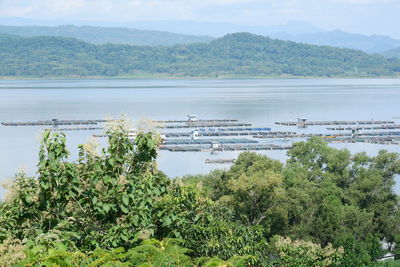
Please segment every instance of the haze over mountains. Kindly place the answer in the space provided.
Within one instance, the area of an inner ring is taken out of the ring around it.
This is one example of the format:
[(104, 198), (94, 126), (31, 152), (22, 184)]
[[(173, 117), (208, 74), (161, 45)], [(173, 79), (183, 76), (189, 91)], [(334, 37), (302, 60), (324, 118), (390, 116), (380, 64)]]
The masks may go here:
[(158, 46), (159, 45), (167, 46), (179, 44), (196, 43), (208, 42), (214, 39), (214, 38), (206, 36), (200, 36), (180, 34), (159, 31), (145, 30), (141, 30), (126, 28), (107, 27), (85, 26), (81, 26), (67, 25), (51, 27), (49, 26), (0, 26), (0, 33), (6, 34), (17, 35), (26, 37), (41, 36), (50, 36), (69, 37), (78, 39), (95, 44), (104, 44), (108, 43), (121, 44), (144, 45)]
[(319, 32), (324, 30), (305, 22), (299, 21), (292, 21), (286, 24), (282, 25), (262, 26), (264, 27), (240, 25), (231, 23), (181, 20), (140, 21), (125, 21), (121, 22), (111, 21), (98, 21), (76, 20), (42, 20), (13, 17), (0, 17), (0, 25), (21, 26), (56, 26), (67, 25), (88, 26), (111, 27), (118, 27), (140, 29), (147, 30), (164, 31), (182, 34), (219, 37), (223, 36), (229, 33), (244, 32), (248, 32), (256, 34), (263, 35), (280, 32), (284, 32), (295, 35), (303, 33)]
[[(11, 25), (0, 27), (0, 33), (15, 34), (23, 36), (36, 36), (40, 35), (53, 36), (72, 37), (96, 44), (112, 43), (121, 44), (148, 45), (166, 45), (183, 44), (199, 42), (208, 42), (215, 38), (224, 36), (229, 33), (246, 32), (266, 36), (273, 38), (317, 45), (323, 45), (361, 50), (368, 53), (382, 53), (400, 47), (400, 41), (389, 36), (375, 35), (370, 36), (345, 32), (340, 30), (327, 31), (303, 21), (293, 21), (286, 24), (261, 27), (239, 25), (230, 23), (186, 21), (175, 20), (162, 21), (105, 22), (99, 21), (79, 21), (73, 20), (66, 21), (38, 20), (19, 18), (0, 18), (0, 25)], [(70, 24), (65, 26), (59, 26), (62, 24)], [(36, 26), (32, 25), (42, 25), (42, 27)]]

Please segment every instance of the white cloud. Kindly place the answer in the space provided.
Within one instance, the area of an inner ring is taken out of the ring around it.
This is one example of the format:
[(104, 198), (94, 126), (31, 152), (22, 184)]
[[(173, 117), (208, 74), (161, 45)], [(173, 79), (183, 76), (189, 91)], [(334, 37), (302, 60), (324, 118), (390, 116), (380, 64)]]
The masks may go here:
[(358, 4), (362, 5), (369, 4), (367, 5), (376, 4), (391, 4), (398, 3), (398, 0), (338, 0), (336, 1), (342, 3), (347, 4)]
[(101, 21), (167, 20), (183, 20), (222, 21), (252, 25), (262, 25), (281, 24), (293, 20), (303, 20), (324, 28), (341, 28), (345, 30), (365, 33), (374, 29), (375, 33), (393, 33), (400, 37), (400, 33), (396, 26), (400, 24), (400, 0), (0, 0), (0, 16), (5, 17), (15, 16), (42, 19), (86, 20)]

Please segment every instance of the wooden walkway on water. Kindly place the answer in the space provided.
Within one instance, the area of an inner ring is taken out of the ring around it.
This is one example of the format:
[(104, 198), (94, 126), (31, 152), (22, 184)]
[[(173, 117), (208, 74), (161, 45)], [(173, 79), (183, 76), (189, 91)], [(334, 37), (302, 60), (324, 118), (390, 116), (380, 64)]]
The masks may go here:
[(235, 161), (235, 159), (207, 159), (206, 158), (205, 163), (211, 164), (215, 164), (217, 163), (219, 164), (230, 163), (234, 163)]
[(253, 124), (247, 123), (236, 123), (223, 122), (219, 123), (191, 123), (179, 125), (178, 124), (174, 125), (157, 125), (156, 128), (176, 129), (185, 128), (204, 128), (227, 127), (231, 127), (236, 126), (241, 127), (250, 126)]
[(103, 123), (111, 121), (115, 121), (113, 120), (67, 120), (51, 119), (53, 120), (36, 121), (16, 122), (2, 122), (1, 124), (4, 126), (48, 126), (53, 125), (51, 126), (66, 125), (95, 125), (99, 123)]
[[(231, 132), (229, 131), (201, 132), (202, 131), (198, 132), (198, 136), (205, 137), (217, 137), (238, 136), (256, 136), (263, 135), (269, 136), (284, 135), (292, 135), (296, 134), (295, 132), (287, 131), (245, 131)], [(193, 134), (190, 132), (172, 132), (170, 133), (163, 133), (161, 134), (168, 138), (191, 137)]]
[(213, 147), (202, 145), (195, 145), (171, 146), (161, 145), (160, 148), (162, 150), (167, 150), (171, 152), (211, 152), (234, 151), (248, 151), (271, 150), (285, 150), (293, 148), (291, 145), (282, 145), (260, 144), (236, 144), (234, 145), (222, 145), (218, 147)]
[(370, 130), (387, 129), (385, 130), (394, 129), (400, 129), (400, 124), (392, 124), (394, 125), (389, 125), (371, 126), (363, 126), (345, 127), (328, 127), (327, 130), (337, 131), (352, 130), (350, 131), (357, 130), (355, 131), (362, 130)]
[(83, 131), (90, 130), (92, 131), (97, 130), (101, 130), (105, 129), (102, 127), (78, 127), (66, 128), (62, 128), (55, 127), (51, 128), (46, 128), (46, 130), (55, 131)]
[(276, 122), (274, 123), (278, 125), (291, 126), (311, 126), (330, 125), (367, 125), (388, 124), (394, 124), (394, 121), (376, 120), (378, 121), (372, 120), (352, 120), (348, 121), (307, 121), (287, 122)]
[(237, 139), (167, 139), (162, 142), (163, 145), (174, 145), (195, 144), (222, 144), (237, 144), (258, 143), (258, 141), (257, 140), (247, 139), (239, 139), (235, 138)]
[(339, 137), (358, 137), (379, 136), (399, 136), (400, 138), (400, 131), (390, 131), (386, 132), (380, 131), (376, 131), (378, 132), (366, 132), (350, 133), (346, 133), (324, 134), (296, 134), (284, 135), (286, 134), (280, 135), (255, 135), (252, 137), (257, 138), (303, 138), (320, 137), (324, 139), (334, 138)]
[(230, 122), (238, 122), (238, 120), (236, 119), (199, 119), (194, 121), (184, 120), (152, 120), (152, 122), (157, 123), (194, 123), (198, 122), (203, 123), (213, 123)]
[(376, 137), (370, 136), (372, 137), (352, 137), (336, 138), (324, 140), (325, 141), (329, 143), (369, 143), (376, 144), (395, 145), (399, 145), (400, 137)]
[(272, 129), (268, 127), (253, 127), (249, 128), (243, 127), (237, 127), (235, 128), (213, 128), (207, 129), (205, 128), (195, 129), (195, 131), (199, 131), (203, 132), (208, 131), (216, 132), (221, 131), (271, 131)]

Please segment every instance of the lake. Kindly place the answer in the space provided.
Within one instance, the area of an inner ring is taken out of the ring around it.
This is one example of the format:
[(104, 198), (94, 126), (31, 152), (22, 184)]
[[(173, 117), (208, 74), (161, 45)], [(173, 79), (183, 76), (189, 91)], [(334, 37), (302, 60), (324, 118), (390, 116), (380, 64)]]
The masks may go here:
[[(237, 119), (261, 127), (269, 127), (276, 131), (284, 129), (302, 132), (324, 131), (325, 127), (310, 127), (306, 129), (291, 128), (274, 125), (274, 121), (292, 121), (300, 117), (306, 117), (311, 120), (392, 120), (400, 116), (400, 79), (221, 79), (217, 80), (175, 79), (112, 79), (108, 80), (95, 79), (91, 80), (26, 80), (16, 81), (4, 80), (0, 81), (0, 122), (57, 119), (101, 119), (126, 114), (134, 123), (142, 119), (186, 119), (188, 114), (195, 114), (202, 119)], [(22, 170), (34, 176), (42, 128), (36, 127), (6, 127), (0, 125), (0, 183)], [(207, 173), (214, 168), (228, 168), (230, 164), (204, 164), (206, 158), (236, 158), (239, 152), (225, 152), (214, 155), (204, 152), (176, 153), (161, 150), (158, 161), (159, 168), (171, 177), (188, 174)], [(400, 153), (400, 145), (355, 144), (335, 144), (330, 146), (341, 148), (347, 147), (352, 152), (364, 151), (373, 156), (381, 149)], [(72, 153), (71, 157), (76, 158), (76, 145), (86, 142), (94, 134), (102, 131), (76, 131), (67, 133), (68, 146)], [(280, 160), (285, 160), (285, 151), (269, 151), (261, 153)], [(395, 191), (400, 192), (399, 181)], [(283, 141), (271, 139), (271, 143)], [(1, 190), (0, 197), (5, 193)]]

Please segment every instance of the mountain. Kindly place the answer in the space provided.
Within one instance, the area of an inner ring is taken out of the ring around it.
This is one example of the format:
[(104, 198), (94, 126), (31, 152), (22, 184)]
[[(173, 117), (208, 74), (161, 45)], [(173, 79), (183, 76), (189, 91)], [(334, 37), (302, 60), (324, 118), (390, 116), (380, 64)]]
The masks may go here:
[(368, 36), (365, 35), (348, 33), (340, 30), (334, 30), (336, 31), (323, 32), (305, 33), (298, 35), (293, 35), (286, 33), (280, 32), (282, 33), (271, 34), (270, 37), (279, 39), (311, 44), (318, 45), (325, 45), (343, 48), (358, 49), (370, 53), (380, 53), (396, 47), (400, 46), (400, 41), (392, 38), (388, 36), (374, 35)]
[(65, 25), (56, 27), (42, 26), (0, 26), (0, 33), (18, 35), (27, 37), (40, 36), (50, 36), (71, 37), (95, 44), (104, 44), (108, 43), (140, 45), (150, 45), (154, 46), (161, 45), (166, 46), (178, 44), (182, 44), (202, 42), (208, 42), (215, 38), (204, 36), (187, 35), (158, 31), (141, 30), (125, 28), (106, 27), (84, 26)]
[(395, 57), (400, 58), (400, 47), (398, 47), (393, 49), (383, 52), (385, 53), (382, 53), (384, 56), (389, 58), (391, 57)]
[(302, 21), (291, 21), (283, 25), (261, 26), (253, 26), (241, 25), (230, 23), (183, 20), (140, 21), (99, 21), (77, 20), (42, 20), (13, 17), (0, 17), (0, 25), (25, 26), (34, 26), (38, 25), (49, 26), (74, 25), (82, 26), (111, 27), (133, 28), (137, 29), (159, 31), (164, 31), (189, 35), (194, 35), (192, 34), (219, 37), (223, 36), (229, 33), (246, 32), (263, 35), (281, 32), (285, 32), (294, 35), (305, 33), (320, 32), (324, 30)]
[[(62, 24), (73, 24), (83, 27), (79, 30), (89, 34), (90, 38), (84, 39), (86, 34), (76, 34), (77, 29), (62, 29), (52, 30), (48, 29), (40, 29), (49, 33), (44, 35), (75, 37), (93, 43), (100, 44), (108, 41), (116, 43), (141, 44), (147, 44), (152, 45), (161, 43), (162, 45), (183, 43), (198, 42), (206, 42), (212, 39), (206, 36), (220, 37), (230, 33), (245, 32), (272, 37), (273, 38), (318, 45), (323, 45), (361, 50), (368, 53), (380, 53), (400, 46), (400, 41), (388, 36), (376, 35), (366, 35), (349, 33), (341, 30), (327, 31), (303, 21), (291, 21), (285, 24), (279, 25), (253, 26), (240, 25), (231, 23), (217, 22), (208, 22), (184, 20), (140, 21), (123, 21), (119, 22), (111, 21), (58, 20), (39, 20), (20, 18), (15, 18), (0, 17), (0, 25), (28, 26), (37, 25), (56, 26)], [(157, 36), (164, 36), (160, 33), (153, 32), (156, 37), (154, 38), (149, 34), (132, 29), (148, 30), (160, 32), (165, 32), (181, 34), (190, 36), (167, 36), (159, 42)], [(104, 34), (105, 42), (100, 42), (85, 26), (100, 27), (105, 27), (108, 29), (95, 29), (101, 37)], [(27, 30), (23, 36), (32, 36)], [(53, 32), (63, 31), (62, 35)], [(9, 30), (2, 33), (14, 33)], [(201, 36), (193, 37), (194, 33)], [(130, 42), (123, 42), (128, 38)], [(173, 38), (176, 38), (175, 43), (173, 43)]]
[(292, 21), (282, 25), (262, 26), (252, 26), (240, 25), (231, 23), (213, 22), (186, 21), (178, 20), (165, 20), (163, 21), (143, 21), (129, 22), (126, 24), (130, 27), (151, 30), (159, 30), (179, 33), (184, 34), (191, 34), (194, 32), (201, 35), (220, 37), (230, 33), (247, 32), (255, 34), (264, 35), (280, 32), (284, 32), (295, 35), (305, 33), (319, 32), (323, 30), (305, 22), (299, 21)]
[(379, 55), (370, 55), (360, 51), (354, 50), (295, 43), (290, 41), (274, 40), (266, 37), (245, 33), (228, 34), (209, 43), (199, 43), (164, 47), (121, 45), (114, 44), (96, 45), (88, 43), (76, 39), (61, 37), (48, 37), (44, 36), (26, 38), (18, 36), (0, 35), (0, 76), (28, 77), (43, 77), (126, 76), (172, 76), (177, 77), (264, 76), (296, 77), (301, 76), (336, 77), (349, 76), (364, 77), (393, 76), (400, 75), (400, 60), (394, 59), (387, 59)]

